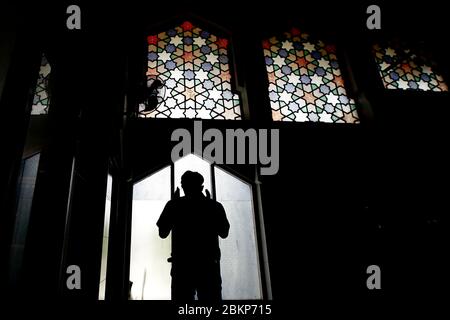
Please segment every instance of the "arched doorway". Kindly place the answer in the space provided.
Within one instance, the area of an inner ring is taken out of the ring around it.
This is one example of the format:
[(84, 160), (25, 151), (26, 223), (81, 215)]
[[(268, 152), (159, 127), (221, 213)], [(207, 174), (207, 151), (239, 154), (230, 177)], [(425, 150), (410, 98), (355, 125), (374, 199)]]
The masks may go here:
[(197, 171), (203, 175), (205, 179), (204, 187), (209, 190), (212, 196), (224, 206), (230, 225), (230, 234), (228, 238), (219, 240), (222, 254), (221, 265), (223, 299), (262, 299), (262, 288), (253, 200), (252, 186), (247, 182), (231, 174), (224, 169), (215, 166), (195, 155), (191, 154), (176, 161), (173, 165), (165, 167), (135, 183), (133, 189), (132, 222), (131, 231), (130, 280), (132, 282), (131, 299), (142, 300), (170, 300), (170, 265), (167, 261), (171, 251), (170, 238), (164, 239), (159, 238), (156, 222), (166, 203), (171, 197), (172, 191), (179, 187), (181, 175), (187, 170)]

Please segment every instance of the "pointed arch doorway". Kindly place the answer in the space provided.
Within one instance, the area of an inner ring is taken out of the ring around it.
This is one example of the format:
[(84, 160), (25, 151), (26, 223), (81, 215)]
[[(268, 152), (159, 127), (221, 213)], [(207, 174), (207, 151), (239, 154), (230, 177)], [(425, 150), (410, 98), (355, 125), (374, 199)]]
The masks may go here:
[(134, 183), (132, 209), (129, 279), (132, 283), (130, 298), (137, 300), (170, 300), (170, 270), (171, 266), (167, 261), (171, 251), (170, 235), (167, 239), (159, 238), (156, 222), (165, 205), (171, 198), (174, 190), (179, 187), (183, 196), (180, 183), (181, 175), (187, 170), (196, 171), (202, 174), (205, 180), (204, 188), (209, 190), (212, 196), (224, 206), (230, 225), (230, 233), (228, 238), (220, 240), (222, 256), (221, 260), (222, 288), (223, 299), (263, 299), (263, 291), (258, 240), (253, 198), (252, 184), (230, 173), (226, 170), (210, 163), (195, 155), (191, 154), (180, 159), (173, 164), (165, 167), (153, 173)]

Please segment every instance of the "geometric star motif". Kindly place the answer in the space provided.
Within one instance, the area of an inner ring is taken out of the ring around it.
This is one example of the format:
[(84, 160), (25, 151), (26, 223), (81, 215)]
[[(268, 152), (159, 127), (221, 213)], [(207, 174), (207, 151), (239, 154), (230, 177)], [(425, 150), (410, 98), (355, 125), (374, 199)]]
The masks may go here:
[(192, 62), (194, 60), (194, 56), (193, 56), (192, 52), (185, 52), (182, 57), (183, 58), (185, 62)]
[[(280, 38), (274, 37), (263, 41), (263, 45), (269, 86), (269, 97), (273, 120), (290, 121), (312, 121), (358, 123), (359, 121), (356, 111), (352, 111), (350, 116), (343, 119), (341, 108), (353, 110), (350, 104), (354, 102), (347, 98), (336, 55), (336, 46), (311, 39), (307, 33), (292, 29), (291, 33), (287, 32)], [(326, 108), (326, 112), (322, 111)]]
[[(146, 75), (157, 76), (165, 82), (166, 97), (153, 111), (145, 111), (140, 107), (138, 116), (146, 118), (186, 118), (219, 119), (240, 119), (240, 105), (239, 96), (233, 92), (231, 84), (231, 77), (228, 52), (228, 39), (220, 38), (186, 21), (180, 25), (167, 31), (147, 37), (148, 49), (148, 65)], [(226, 108), (217, 102), (224, 103)]]
[(328, 60), (327, 62), (327, 60), (322, 58), (323, 59), (321, 59), (317, 62), (319, 62), (319, 67), (321, 67), (325, 69), (329, 68), (330, 64)]
[(41, 58), (41, 65), (39, 71), (35, 89), (34, 92), (33, 103), (31, 109), (31, 115), (48, 114), (48, 110), (50, 102), (49, 99), (49, 92), (48, 83), (51, 71), (51, 67), (44, 54), (43, 54)]
[(293, 45), (291, 41), (285, 40), (287, 41), (282, 42), (282, 48), (288, 50), (288, 51), (293, 49)]
[(221, 91), (220, 91), (215, 88), (214, 88), (209, 91), (209, 98), (214, 100), (217, 101), (222, 98)]
[(280, 94), (280, 100), (285, 102), (286, 104), (292, 101), (292, 96), (288, 92), (284, 91)]
[(206, 56), (206, 61), (211, 63), (212, 64), (216, 64), (214, 63), (218, 62), (218, 56), (212, 53), (211, 53)]
[(325, 112), (322, 112), (319, 116), (321, 122), (328, 122), (328, 123), (332, 122), (331, 116), (332, 115)]
[(336, 95), (332, 93), (330, 93), (326, 96), (327, 98), (327, 102), (330, 104), (335, 105), (339, 103), (339, 96)]
[(315, 46), (311, 43), (310, 42), (306, 42), (305, 44), (304, 42), (304, 49), (309, 51), (310, 52), (315, 50)]
[(387, 48), (386, 50), (386, 54), (387, 56), (394, 57), (396, 54), (395, 50), (391, 48)]
[(186, 88), (184, 92), (185, 93), (183, 93), (186, 98), (186, 100), (190, 100), (188, 99), (195, 101), (196, 93), (194, 89), (190, 88)]
[[(296, 85), (300, 83), (300, 78), (296, 75), (293, 73), (292, 73), (286, 77), (288, 77), (288, 82), (293, 85), (295, 86)], [(270, 73), (269, 75), (269, 81), (272, 82), (275, 82), (275, 78), (271, 79), (270, 78)], [(274, 80), (272, 81), (270, 81), (270, 80)], [(273, 74), (272, 75), (273, 77)]]
[(230, 82), (231, 78), (231, 76), (229, 72), (222, 72), (219, 76), (223, 83), (224, 82)]
[(308, 103), (306, 104), (314, 104), (316, 100), (316, 98), (311, 94), (313, 93), (305, 92), (303, 99)]
[(272, 60), (274, 60), (274, 64), (278, 65), (279, 67), (283, 67), (281, 66), (285, 65), (285, 59), (283, 57), (279, 56), (277, 56), (277, 57)]
[[(385, 89), (392, 89), (414, 90), (429, 91), (449, 91), (440, 75), (431, 70), (429, 58), (424, 54), (415, 52), (406, 47), (405, 43), (400, 43), (396, 41), (392, 41), (387, 44), (375, 44), (372, 48), (378, 67), (378, 71), (382, 79)], [(401, 59), (398, 58), (401, 54)]]
[(183, 39), (179, 36), (178, 35), (174, 37), (172, 37), (172, 40), (171, 38), (170, 43), (176, 46), (177, 46), (183, 43)]

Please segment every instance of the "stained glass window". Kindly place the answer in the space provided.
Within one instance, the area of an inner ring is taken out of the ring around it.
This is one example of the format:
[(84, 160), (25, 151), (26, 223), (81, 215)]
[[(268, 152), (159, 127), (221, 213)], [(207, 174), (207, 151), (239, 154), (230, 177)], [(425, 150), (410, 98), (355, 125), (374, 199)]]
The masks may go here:
[(448, 88), (441, 75), (437, 73), (431, 68), (429, 59), (411, 50), (392, 43), (390, 46), (381, 46), (377, 44), (373, 46), (373, 49), (379, 72), (383, 81), (384, 87), (388, 89), (419, 90), (420, 91), (438, 91), (436, 92), (448, 91)]
[(269, 97), (272, 110), (272, 117), (274, 121), (320, 122), (339, 123), (358, 123), (359, 120), (354, 100), (347, 95), (336, 54), (335, 46), (312, 40), (308, 34), (294, 28), (280, 37), (273, 37), (263, 42), (265, 60), (269, 83)]
[(240, 101), (239, 97), (232, 89), (229, 57), (227, 48), (228, 40), (224, 38), (220, 38), (186, 21), (181, 25), (167, 31), (147, 37), (148, 47), (148, 59), (147, 78), (157, 77), (162, 82), (165, 88), (165, 96), (155, 110), (149, 111), (144, 111), (144, 105), (139, 105), (139, 116), (149, 118), (190, 118), (213, 119), (241, 119)]
[(33, 115), (47, 114), (49, 106), (49, 88), (48, 83), (51, 70), (51, 67), (45, 55), (42, 55), (41, 64), (36, 85), (33, 101), (31, 113)]

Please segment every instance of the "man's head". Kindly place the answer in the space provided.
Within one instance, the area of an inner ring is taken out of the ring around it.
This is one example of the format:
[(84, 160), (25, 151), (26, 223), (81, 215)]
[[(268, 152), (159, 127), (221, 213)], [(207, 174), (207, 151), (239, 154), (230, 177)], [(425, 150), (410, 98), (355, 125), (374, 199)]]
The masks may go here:
[(196, 195), (201, 193), (203, 189), (203, 185), (204, 179), (202, 175), (197, 172), (187, 171), (182, 175), (181, 180), (181, 185), (183, 189), (186, 196), (191, 196)]

